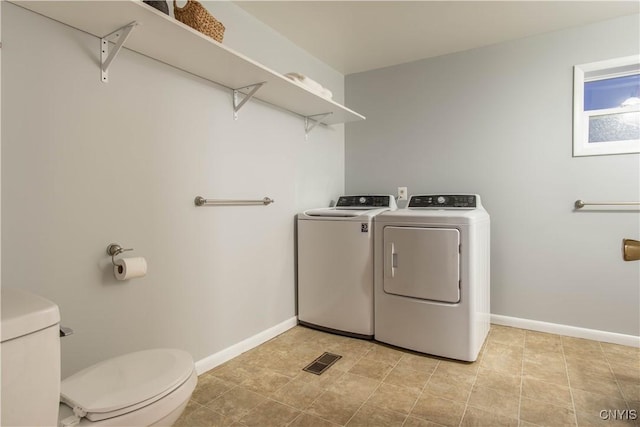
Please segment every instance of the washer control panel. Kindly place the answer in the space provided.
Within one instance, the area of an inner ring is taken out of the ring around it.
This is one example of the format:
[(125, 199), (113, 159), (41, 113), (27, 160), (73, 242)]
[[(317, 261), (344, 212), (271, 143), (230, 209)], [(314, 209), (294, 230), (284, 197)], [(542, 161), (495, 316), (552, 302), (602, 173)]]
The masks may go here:
[(450, 209), (450, 208), (467, 209), (472, 209), (477, 207), (477, 196), (468, 194), (466, 195), (448, 195), (423, 195), (411, 196), (408, 204), (408, 208), (414, 208), (418, 209), (423, 208)]
[(393, 196), (385, 195), (355, 195), (351, 196), (340, 196), (336, 204), (336, 208), (380, 208), (389, 207), (394, 208), (396, 204)]

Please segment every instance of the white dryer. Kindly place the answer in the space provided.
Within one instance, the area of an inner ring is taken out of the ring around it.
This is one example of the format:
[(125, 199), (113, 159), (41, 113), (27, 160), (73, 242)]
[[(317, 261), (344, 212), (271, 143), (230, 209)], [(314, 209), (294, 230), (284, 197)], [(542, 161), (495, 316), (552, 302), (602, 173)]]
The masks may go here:
[(397, 209), (394, 196), (364, 195), (357, 196), (340, 196), (335, 207), (308, 210), (297, 216), (297, 286), (298, 320), (301, 324), (335, 333), (364, 338), (373, 338), (374, 324), (373, 282), (374, 278), (373, 255), (373, 217), (390, 209)]
[(490, 217), (482, 206), (478, 195), (466, 194), (459, 195), (442, 194), (438, 195), (411, 196), (406, 209), (380, 214), (375, 219), (375, 340), (428, 354), (466, 361), (475, 361), (489, 330), (490, 302)]

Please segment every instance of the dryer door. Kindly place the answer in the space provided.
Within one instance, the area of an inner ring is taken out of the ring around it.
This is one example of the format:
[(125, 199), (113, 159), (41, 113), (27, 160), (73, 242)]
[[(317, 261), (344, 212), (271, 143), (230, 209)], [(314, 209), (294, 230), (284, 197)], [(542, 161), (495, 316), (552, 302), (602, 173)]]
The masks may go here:
[(459, 251), (460, 237), (459, 230), (447, 228), (427, 228), (386, 226), (384, 230), (384, 277), (383, 288), (386, 293), (427, 300), (454, 303), (460, 302), (460, 255)]

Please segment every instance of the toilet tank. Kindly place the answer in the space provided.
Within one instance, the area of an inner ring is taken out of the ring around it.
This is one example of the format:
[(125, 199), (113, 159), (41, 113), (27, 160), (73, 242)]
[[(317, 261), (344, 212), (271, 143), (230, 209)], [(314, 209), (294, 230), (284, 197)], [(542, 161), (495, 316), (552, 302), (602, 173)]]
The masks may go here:
[(60, 347), (59, 326), (60, 318), (58, 306), (52, 302), (29, 292), (13, 289), (1, 289), (1, 325), (0, 329), (1, 341), (0, 347), (1, 361), (1, 404), (0, 426), (55, 426), (57, 422), (60, 388)]

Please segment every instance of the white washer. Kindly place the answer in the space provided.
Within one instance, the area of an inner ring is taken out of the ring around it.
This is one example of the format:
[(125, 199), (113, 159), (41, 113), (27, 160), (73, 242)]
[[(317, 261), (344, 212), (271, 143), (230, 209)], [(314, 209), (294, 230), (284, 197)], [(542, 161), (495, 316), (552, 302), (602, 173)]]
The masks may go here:
[(375, 218), (375, 340), (429, 354), (471, 362), (476, 359), (489, 330), (490, 302), (490, 217), (482, 206), (478, 195), (466, 194), (459, 195), (442, 194), (438, 195), (411, 196), (406, 209), (383, 213)]
[(309, 210), (298, 215), (297, 226), (298, 245), (297, 252), (297, 285), (298, 319), (300, 324), (345, 335), (371, 339), (374, 333), (373, 296), (373, 230), (372, 221), (375, 216), (390, 209), (396, 209), (394, 196), (364, 195), (357, 196), (340, 196), (335, 208), (324, 208)]

